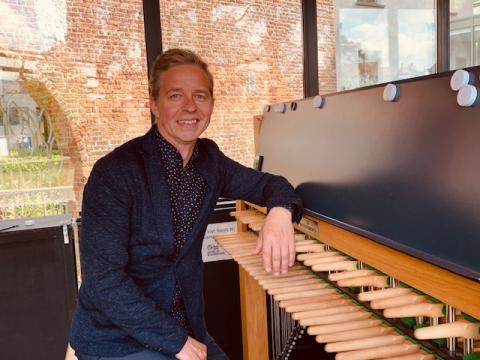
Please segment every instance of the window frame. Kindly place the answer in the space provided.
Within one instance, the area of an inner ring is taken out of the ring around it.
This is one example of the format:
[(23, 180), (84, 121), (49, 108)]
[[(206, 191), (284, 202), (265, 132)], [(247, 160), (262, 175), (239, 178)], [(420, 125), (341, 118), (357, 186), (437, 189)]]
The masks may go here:
[[(318, 56), (316, 7), (316, 0), (302, 0), (303, 45), (304, 65), (303, 75), (304, 93), (304, 97), (311, 97), (317, 95), (319, 91), (318, 82)], [(143, 0), (145, 35), (145, 40), (147, 53), (148, 73), (150, 73), (151, 65), (153, 61), (162, 51), (160, 11), (160, 1)], [(449, 17), (450, 1), (439, 0), (435, 0), (436, 20), (436, 73), (449, 71), (449, 58), (450, 54), (449, 47)], [(152, 124), (154, 120), (152, 115)]]

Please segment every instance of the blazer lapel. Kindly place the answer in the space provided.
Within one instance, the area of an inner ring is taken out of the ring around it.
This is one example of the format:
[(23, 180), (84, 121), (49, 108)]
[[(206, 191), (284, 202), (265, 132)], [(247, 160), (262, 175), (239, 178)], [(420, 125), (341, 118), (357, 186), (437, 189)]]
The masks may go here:
[(171, 218), (171, 206), (169, 196), (169, 191), (162, 159), (159, 152), (156, 147), (155, 137), (152, 128), (145, 136), (143, 145), (146, 176), (154, 214), (154, 218), (158, 234), (160, 239), (166, 239), (164, 246), (167, 246), (169, 253), (174, 254), (174, 243), (173, 226)]
[(207, 184), (207, 190), (199, 211), (198, 217), (192, 229), (180, 254), (180, 256), (185, 253), (188, 249), (198, 237), (200, 231), (210, 215), (216, 202), (216, 190), (218, 186), (218, 176), (217, 165), (208, 153), (207, 149), (203, 147), (199, 139), (199, 156), (195, 164), (201, 175)]

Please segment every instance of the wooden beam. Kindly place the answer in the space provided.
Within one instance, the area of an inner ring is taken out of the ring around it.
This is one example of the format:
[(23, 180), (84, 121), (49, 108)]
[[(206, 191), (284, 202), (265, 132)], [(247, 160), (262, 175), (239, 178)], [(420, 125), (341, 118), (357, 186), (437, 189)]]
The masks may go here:
[(254, 278), (249, 275), (241, 266), (239, 266), (240, 288), (241, 314), (242, 322), (243, 360), (268, 360), (268, 337), (266, 303), (266, 296), (263, 289)]

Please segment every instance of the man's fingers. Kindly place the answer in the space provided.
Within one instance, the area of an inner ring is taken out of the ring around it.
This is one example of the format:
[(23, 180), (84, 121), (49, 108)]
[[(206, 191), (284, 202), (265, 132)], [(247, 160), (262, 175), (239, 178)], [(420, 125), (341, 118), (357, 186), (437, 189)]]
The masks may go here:
[(268, 247), (266, 243), (263, 243), (262, 254), (263, 252), (263, 259), (265, 271), (270, 272), (272, 271), (272, 250), (270, 246), (269, 245)]
[(198, 353), (199, 355), (199, 359), (202, 360), (206, 360), (207, 358), (207, 347), (203, 344), (202, 343), (203, 347), (204, 348), (200, 348)]
[(180, 360), (207, 360), (207, 346), (191, 337), (188, 337), (186, 342), (181, 351), (177, 355), (176, 353), (176, 358)]
[(272, 270), (274, 275), (279, 275), (281, 270), (281, 263), (282, 259), (281, 248), (278, 246), (273, 246), (272, 249), (271, 254)]
[(294, 265), (295, 261), (295, 254), (296, 256), (295, 247), (295, 242), (294, 235), (292, 232), (291, 238), (288, 243), (289, 258), (288, 262), (288, 266), (290, 267)]
[(261, 234), (262, 233), (260, 233), (257, 239), (257, 244), (255, 249), (252, 254), (254, 255), (258, 255), (262, 251), (263, 243), (263, 238)]
[(284, 242), (281, 246), (281, 272), (282, 274), (286, 274), (288, 271), (289, 264), (290, 260), (290, 253), (289, 244), (288, 242)]

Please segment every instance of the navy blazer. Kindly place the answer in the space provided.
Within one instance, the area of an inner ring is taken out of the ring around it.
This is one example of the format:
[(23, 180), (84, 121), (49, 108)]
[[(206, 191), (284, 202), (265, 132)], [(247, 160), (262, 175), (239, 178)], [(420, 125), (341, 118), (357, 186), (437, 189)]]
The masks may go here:
[(207, 192), (200, 209), (198, 218), (178, 257), (176, 258), (168, 188), (164, 167), (152, 128), (146, 135), (132, 140), (119, 147), (98, 161), (93, 168), (84, 191), (82, 211), (81, 251), (82, 267), (82, 284), (72, 326), (71, 343), (75, 350), (83, 354), (102, 356), (123, 356), (146, 348), (156, 350), (172, 356), (180, 351), (189, 335), (169, 314), (175, 282), (179, 284), (195, 339), (206, 342), (206, 326), (204, 321), (202, 243), (209, 217), (219, 196), (235, 199), (244, 199), (269, 208), (286, 204), (295, 204), (297, 208), (294, 221), (301, 217), (301, 201), (285, 178), (260, 172), (243, 166), (225, 156), (213, 141), (206, 139), (198, 139), (199, 155), (194, 163), (207, 183)]

